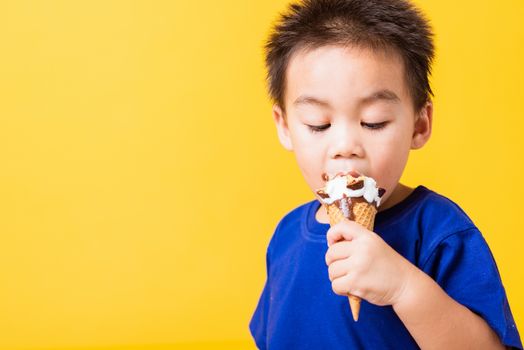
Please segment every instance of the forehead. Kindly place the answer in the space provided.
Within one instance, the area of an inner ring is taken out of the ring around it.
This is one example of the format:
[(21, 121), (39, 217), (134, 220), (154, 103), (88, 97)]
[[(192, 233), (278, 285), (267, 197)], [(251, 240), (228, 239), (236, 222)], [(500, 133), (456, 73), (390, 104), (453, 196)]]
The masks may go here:
[(290, 59), (286, 73), (286, 87), (285, 102), (287, 107), (299, 100), (303, 100), (304, 96), (313, 96), (318, 99), (327, 100), (334, 104), (341, 103), (346, 104), (367, 101), (383, 101), (394, 102), (398, 96), (398, 103), (412, 103), (406, 88), (403, 60), (399, 54), (392, 50), (373, 50), (353, 47), (323, 46), (315, 49), (297, 51)]

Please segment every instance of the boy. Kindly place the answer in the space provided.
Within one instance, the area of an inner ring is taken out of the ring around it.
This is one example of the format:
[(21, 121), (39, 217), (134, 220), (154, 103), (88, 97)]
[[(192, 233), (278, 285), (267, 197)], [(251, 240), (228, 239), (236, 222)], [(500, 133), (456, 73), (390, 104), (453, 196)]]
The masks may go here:
[[(347, 219), (331, 228), (324, 208), (316, 199), (295, 209), (280, 220), (267, 251), (267, 281), (249, 327), (259, 349), (501, 349), (522, 346), (493, 257), (479, 230), (455, 203), (423, 186), (413, 189), (399, 183), (411, 149), (421, 148), (430, 138), (433, 110), (428, 77), (434, 54), (431, 28), (420, 12), (405, 0), (305, 0), (292, 6), (277, 25), (266, 46), (269, 89), (274, 102), (273, 113), (281, 145), (294, 153), (304, 178), (312, 191), (324, 186), (325, 175), (355, 171), (375, 179), (378, 185), (386, 190), (372, 232)], [(354, 323), (346, 295), (353, 295), (362, 298), (359, 321)]]

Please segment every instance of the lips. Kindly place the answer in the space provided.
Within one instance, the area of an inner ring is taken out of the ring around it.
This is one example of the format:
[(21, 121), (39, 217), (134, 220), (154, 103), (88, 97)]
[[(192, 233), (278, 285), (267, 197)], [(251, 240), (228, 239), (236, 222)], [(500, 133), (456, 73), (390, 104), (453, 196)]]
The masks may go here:
[(324, 173), (321, 174), (321, 177), (323, 181), (327, 181), (337, 176), (346, 175), (348, 174), (352, 176), (353, 177), (357, 178), (362, 175), (361, 173), (355, 170), (351, 170), (349, 171), (341, 171), (329, 173), (329, 174), (324, 172)]

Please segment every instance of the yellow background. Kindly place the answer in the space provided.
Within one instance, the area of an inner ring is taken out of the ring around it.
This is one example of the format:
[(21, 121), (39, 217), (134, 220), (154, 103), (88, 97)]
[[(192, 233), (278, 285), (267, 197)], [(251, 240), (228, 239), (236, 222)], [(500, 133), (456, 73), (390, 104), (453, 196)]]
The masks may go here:
[[(288, 1), (105, 1), (31, 1), (0, 1), (0, 349), (155, 349), (196, 348), (253, 349), (247, 326), (265, 280), (265, 249), (279, 219), (295, 206), (313, 198), (300, 175), (292, 154), (283, 150), (277, 141), (265, 88), (262, 46), (274, 19)], [(524, 7), (522, 0), (449, 1), (417, 1), (431, 19), (436, 31), (437, 57), (432, 81), (435, 94), (434, 134), (427, 147), (413, 153), (402, 181), (412, 186), (423, 184), (457, 201), (480, 227), (495, 255), (518, 327), (524, 330), (524, 281), (522, 220), (524, 127), (523, 101)]]

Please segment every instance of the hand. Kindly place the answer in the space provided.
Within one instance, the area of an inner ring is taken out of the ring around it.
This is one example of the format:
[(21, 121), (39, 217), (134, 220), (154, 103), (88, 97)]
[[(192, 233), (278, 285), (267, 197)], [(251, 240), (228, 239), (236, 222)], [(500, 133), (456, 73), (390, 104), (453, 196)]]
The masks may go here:
[(329, 249), (325, 255), (326, 263), (329, 267), (329, 276), (333, 290), (336, 294), (343, 295), (351, 294), (364, 299), (376, 305), (394, 305), (400, 300), (417, 268), (393, 249), (375, 233), (352, 221), (344, 220), (329, 229), (327, 235)]

